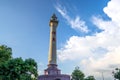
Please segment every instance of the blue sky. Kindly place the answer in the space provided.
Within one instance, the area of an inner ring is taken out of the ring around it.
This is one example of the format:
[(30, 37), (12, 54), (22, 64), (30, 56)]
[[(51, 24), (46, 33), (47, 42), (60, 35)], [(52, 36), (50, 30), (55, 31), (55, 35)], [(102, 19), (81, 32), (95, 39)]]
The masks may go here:
[(47, 63), (49, 43), (49, 20), (53, 13), (57, 15), (59, 22), (59, 24), (57, 30), (57, 44), (58, 64), (63, 73), (72, 74), (70, 73), (74, 70), (75, 66), (79, 66), (82, 71), (87, 75), (93, 75), (95, 76), (97, 80), (101, 80), (101, 72), (103, 72), (106, 80), (112, 80), (111, 71), (116, 67), (120, 66), (119, 57), (120, 57), (120, 53), (118, 53), (120, 50), (119, 35), (120, 37), (120, 23), (119, 25), (120, 17), (119, 19), (120, 11), (119, 5), (120, 1), (118, 0), (89, 0), (91, 1), (85, 0), (32, 0), (0, 0), (0, 45), (4, 44), (12, 48), (13, 52), (13, 57), (21, 57), (24, 59), (28, 58), (32, 58), (35, 59), (38, 64), (39, 70), (41, 74), (46, 67), (47, 69)]

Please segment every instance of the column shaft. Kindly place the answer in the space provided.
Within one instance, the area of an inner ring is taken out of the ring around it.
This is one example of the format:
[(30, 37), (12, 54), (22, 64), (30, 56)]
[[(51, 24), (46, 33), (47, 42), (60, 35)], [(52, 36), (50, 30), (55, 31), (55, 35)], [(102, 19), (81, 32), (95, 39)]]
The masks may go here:
[(56, 64), (56, 26), (51, 26), (50, 29), (50, 39), (49, 52), (48, 64)]

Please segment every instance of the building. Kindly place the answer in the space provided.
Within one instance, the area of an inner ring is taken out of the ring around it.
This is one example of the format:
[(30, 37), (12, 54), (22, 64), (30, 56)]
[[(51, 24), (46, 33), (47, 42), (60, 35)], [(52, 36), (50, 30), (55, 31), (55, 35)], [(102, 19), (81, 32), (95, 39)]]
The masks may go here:
[(61, 74), (61, 70), (57, 68), (57, 61), (56, 46), (56, 39), (57, 41), (56, 34), (56, 30), (58, 25), (58, 21), (56, 16), (54, 13), (51, 18), (49, 23), (50, 29), (50, 40), (49, 49), (48, 64), (48, 68), (44, 70), (44, 75), (40, 75), (38, 78), (38, 80), (70, 80), (70, 76), (69, 75)]

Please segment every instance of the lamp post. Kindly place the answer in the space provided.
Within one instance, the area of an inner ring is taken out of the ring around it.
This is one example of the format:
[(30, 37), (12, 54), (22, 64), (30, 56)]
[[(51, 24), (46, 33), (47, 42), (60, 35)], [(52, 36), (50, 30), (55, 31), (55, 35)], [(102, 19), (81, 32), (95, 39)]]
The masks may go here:
[(104, 76), (102, 71), (102, 79), (104, 80)]

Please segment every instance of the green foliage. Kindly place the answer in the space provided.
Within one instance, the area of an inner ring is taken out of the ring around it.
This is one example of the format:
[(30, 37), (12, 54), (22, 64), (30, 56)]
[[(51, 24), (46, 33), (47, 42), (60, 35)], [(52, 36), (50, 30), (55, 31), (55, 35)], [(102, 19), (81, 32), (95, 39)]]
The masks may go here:
[(120, 69), (118, 68), (116, 68), (113, 74), (115, 76), (113, 77), (117, 79), (120, 80)]
[(95, 80), (94, 76), (87, 76), (89, 77), (85, 78), (85, 80)]
[(94, 76), (89, 76), (86, 78), (84, 78), (85, 76), (83, 72), (78, 68), (80, 67), (76, 67), (74, 71), (72, 73), (72, 79), (70, 80), (95, 80)]
[(22, 58), (14, 58), (16, 59), (12, 59), (7, 62), (1, 66), (0, 67), (0, 75), (2, 76), (2, 80), (32, 80), (36, 79), (37, 75), (37, 66), (36, 62), (32, 59), (28, 59), (24, 61), (23, 60)]
[(84, 74), (80, 69), (79, 71), (79, 67), (76, 67), (74, 71), (72, 73), (72, 80), (84, 80), (85, 75)]
[(0, 48), (0, 65), (6, 61), (10, 60), (12, 57), (12, 49), (4, 45), (1, 45)]
[[(11, 48), (9, 48), (5, 46), (3, 47), (4, 46), (1, 47), (0, 45), (0, 51), (3, 55), (4, 53), (6, 54), (1, 56), (5, 57), (10, 59), (8, 59), (2, 60), (3, 59), (5, 59), (1, 57), (1, 59), (0, 63), (2, 61), (3, 61), (5, 62), (1, 64), (0, 67), (0, 80), (37, 80), (37, 75), (38, 77), (37, 70), (37, 63), (32, 59), (31, 58), (24, 60), (21, 58), (12, 58), (12, 60), (10, 55), (12, 54)], [(8, 56), (9, 54), (9, 58)]]

